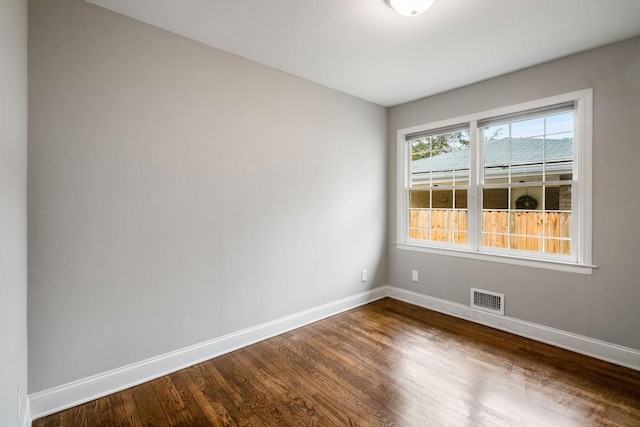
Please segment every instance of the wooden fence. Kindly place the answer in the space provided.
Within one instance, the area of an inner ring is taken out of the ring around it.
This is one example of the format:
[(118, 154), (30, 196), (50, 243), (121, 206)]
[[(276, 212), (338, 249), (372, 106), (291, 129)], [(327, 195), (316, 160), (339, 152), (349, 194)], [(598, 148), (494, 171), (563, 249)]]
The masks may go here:
[[(488, 247), (503, 248), (561, 254), (571, 254), (571, 212), (511, 211), (501, 211), (483, 211), (482, 216), (483, 245)], [(456, 210), (446, 209), (429, 211), (428, 209), (410, 209), (410, 238), (415, 239), (457, 243), (467, 243), (468, 218), (466, 210)]]

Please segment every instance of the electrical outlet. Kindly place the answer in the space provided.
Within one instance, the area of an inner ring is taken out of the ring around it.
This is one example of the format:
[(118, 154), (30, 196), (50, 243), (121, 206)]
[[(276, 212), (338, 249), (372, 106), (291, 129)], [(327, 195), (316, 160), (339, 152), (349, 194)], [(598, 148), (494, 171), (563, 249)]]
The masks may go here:
[(361, 271), (361, 282), (366, 282), (367, 280), (367, 271), (366, 269)]
[(410, 279), (414, 282), (418, 282), (419, 280), (419, 272), (415, 270), (412, 270), (412, 279)]

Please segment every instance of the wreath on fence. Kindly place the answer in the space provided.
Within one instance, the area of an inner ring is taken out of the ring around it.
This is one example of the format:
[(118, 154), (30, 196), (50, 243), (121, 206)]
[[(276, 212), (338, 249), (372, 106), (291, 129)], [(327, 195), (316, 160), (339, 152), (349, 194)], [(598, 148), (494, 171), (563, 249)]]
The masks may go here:
[(528, 195), (523, 195), (518, 198), (515, 203), (517, 209), (531, 210), (535, 210), (537, 207), (538, 203), (536, 199)]

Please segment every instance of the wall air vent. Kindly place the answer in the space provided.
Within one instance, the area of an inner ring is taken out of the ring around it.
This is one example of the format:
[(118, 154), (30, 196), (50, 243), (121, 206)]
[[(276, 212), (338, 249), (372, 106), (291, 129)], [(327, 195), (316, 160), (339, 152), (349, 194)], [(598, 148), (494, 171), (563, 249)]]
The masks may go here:
[(471, 307), (496, 314), (504, 315), (504, 294), (497, 293), (479, 289), (471, 288)]

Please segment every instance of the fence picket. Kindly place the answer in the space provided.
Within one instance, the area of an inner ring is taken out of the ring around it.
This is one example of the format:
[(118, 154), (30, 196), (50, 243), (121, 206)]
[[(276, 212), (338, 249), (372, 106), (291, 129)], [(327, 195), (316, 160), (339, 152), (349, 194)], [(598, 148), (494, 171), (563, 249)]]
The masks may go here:
[[(548, 253), (571, 254), (571, 242), (563, 239), (571, 237), (571, 227), (572, 223), (571, 212), (510, 211), (483, 211), (482, 216), (482, 244), (489, 247), (504, 248), (509, 248), (509, 240), (511, 249), (525, 250), (539, 252), (544, 251)], [(468, 212), (464, 210), (440, 209), (436, 210), (422, 209), (411, 209), (410, 214), (410, 237), (414, 239), (461, 243), (467, 243), (468, 219)], [(511, 214), (511, 223), (509, 220)]]

